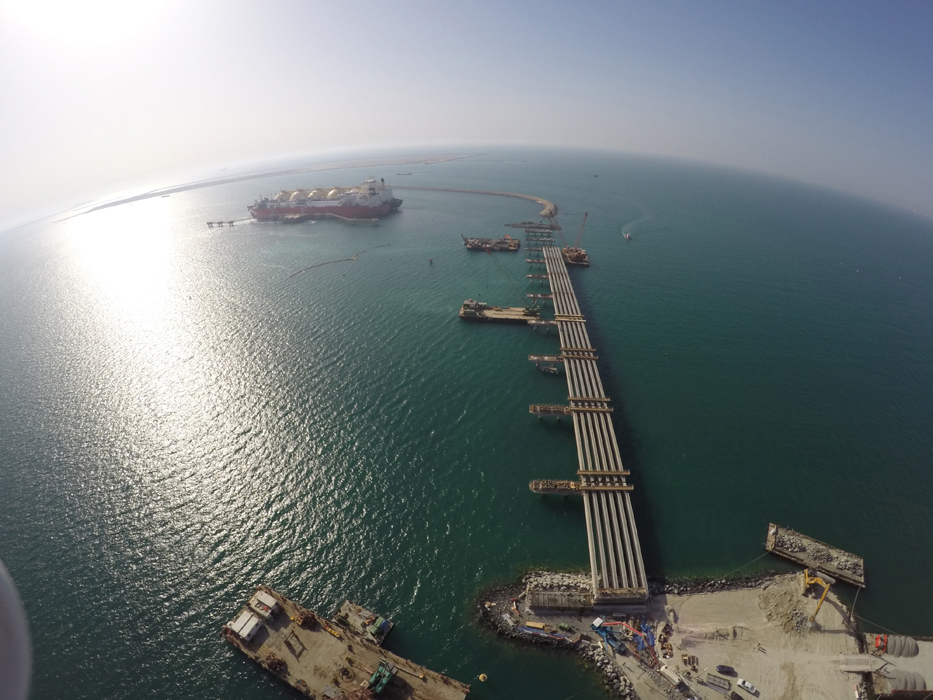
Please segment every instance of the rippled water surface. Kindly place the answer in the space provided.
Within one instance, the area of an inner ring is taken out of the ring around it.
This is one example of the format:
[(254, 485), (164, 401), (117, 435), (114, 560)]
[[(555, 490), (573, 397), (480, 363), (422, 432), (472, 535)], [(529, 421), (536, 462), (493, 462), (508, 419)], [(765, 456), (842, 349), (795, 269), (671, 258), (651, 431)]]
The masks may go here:
[[(600, 697), (599, 685), (571, 659), (508, 645), (471, 625), (471, 601), (480, 589), (534, 566), (587, 567), (583, 507), (571, 499), (545, 499), (527, 492), (530, 478), (569, 477), (576, 468), (572, 429), (527, 416), (528, 403), (565, 401), (565, 381), (536, 372), (526, 355), (557, 351), (557, 338), (521, 328), (462, 325), (455, 312), (466, 296), (513, 305), (529, 290), (524, 252), (495, 258), (465, 251), (458, 235), (501, 235), (504, 222), (532, 218), (538, 209), (525, 200), (402, 190), (403, 210), (374, 229), (328, 222), (291, 226), (248, 224), (211, 231), (204, 221), (238, 218), (256, 195), (287, 187), (356, 183), (371, 173), (350, 171), (272, 177), (154, 198), (2, 234), (0, 254), (0, 551), (24, 597), (35, 640), (34, 698), (273, 698), (293, 695), (219, 641), (218, 631), (256, 582), (266, 582), (325, 613), (349, 596), (397, 622), (388, 648), (467, 682), (486, 672), (489, 683), (474, 683), (474, 697)], [(930, 456), (933, 452), (933, 226), (929, 221), (835, 194), (739, 173), (616, 156), (538, 151), (501, 153), (474, 159), (372, 173), (394, 183), (526, 192), (558, 202), (567, 235), (574, 236), (584, 210), (590, 213), (584, 240), (594, 266), (572, 273), (616, 410), (614, 417), (636, 488), (636, 511), (648, 568), (669, 575), (722, 575), (759, 557), (767, 521), (781, 522), (865, 556), (869, 585), (856, 604), (863, 617), (899, 631), (933, 634), (925, 582), (933, 573)], [(782, 566), (766, 557), (746, 570)]]

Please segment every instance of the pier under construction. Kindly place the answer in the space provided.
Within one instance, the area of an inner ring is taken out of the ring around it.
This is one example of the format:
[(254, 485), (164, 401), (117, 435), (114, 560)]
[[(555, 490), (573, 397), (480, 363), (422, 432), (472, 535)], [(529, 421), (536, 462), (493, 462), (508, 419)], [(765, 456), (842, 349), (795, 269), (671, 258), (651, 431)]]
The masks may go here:
[(567, 404), (536, 404), (529, 407), (530, 414), (540, 417), (565, 417), (572, 420), (576, 440), (578, 464), (574, 480), (544, 478), (530, 482), (530, 490), (540, 494), (582, 496), (584, 503), (594, 604), (644, 611), (647, 604), (647, 580), (630, 495), (633, 488), (627, 481), (630, 472), (624, 467), (611, 417), (611, 399), (606, 395), (596, 362), (597, 355), (586, 329), (586, 319), (581, 312), (568, 272), (565, 257), (560, 247), (544, 244), (540, 250), (541, 256), (526, 260), (531, 265), (545, 264), (547, 274), (529, 273), (527, 278), (549, 284), (550, 294), (527, 294), (534, 302), (548, 300), (553, 303), (554, 319), (542, 319), (536, 303), (525, 307), (503, 308), (472, 300), (465, 301), (460, 312), (462, 320), (522, 324), (548, 329), (556, 327), (560, 341), (560, 353), (553, 355), (530, 355), (529, 359), (552, 374), (558, 374), (557, 364), (563, 365), (568, 388)]
[[(537, 493), (580, 494), (584, 503), (592, 584), (596, 605), (622, 605), (644, 608), (647, 601), (647, 580), (630, 495), (632, 487), (625, 479), (630, 473), (623, 465), (611, 416), (610, 398), (606, 395), (596, 362), (597, 356), (586, 329), (586, 319), (582, 314), (560, 249), (555, 246), (543, 246), (543, 253), (561, 347), (560, 356), (543, 356), (563, 363), (568, 387), (568, 405), (532, 405), (529, 412), (536, 415), (564, 415), (572, 418), (579, 462), (575, 481), (540, 480), (531, 482), (530, 488)], [(541, 362), (541, 356), (531, 356), (532, 361)]]

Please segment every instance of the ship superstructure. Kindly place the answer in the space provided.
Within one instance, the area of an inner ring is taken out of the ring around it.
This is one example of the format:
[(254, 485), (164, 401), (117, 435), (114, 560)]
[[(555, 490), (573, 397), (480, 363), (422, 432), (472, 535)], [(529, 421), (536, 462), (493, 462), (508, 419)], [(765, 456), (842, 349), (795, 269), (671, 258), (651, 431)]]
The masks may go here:
[(295, 217), (306, 217), (315, 218), (320, 216), (331, 215), (353, 219), (360, 218), (378, 218), (397, 211), (402, 204), (402, 200), (395, 198), (392, 189), (386, 185), (384, 179), (377, 180), (370, 178), (363, 183), (355, 186), (289, 190), (283, 190), (272, 197), (263, 197), (247, 208), (254, 219), (272, 221)]

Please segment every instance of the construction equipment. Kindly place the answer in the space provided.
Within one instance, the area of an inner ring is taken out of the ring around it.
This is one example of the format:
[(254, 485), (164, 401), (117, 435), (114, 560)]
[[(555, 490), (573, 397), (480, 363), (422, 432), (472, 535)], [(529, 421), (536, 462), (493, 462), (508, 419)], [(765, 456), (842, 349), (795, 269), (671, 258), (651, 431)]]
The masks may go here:
[(583, 220), (580, 227), (578, 231), (577, 237), (575, 240), (574, 247), (579, 248), (581, 243), (585, 225), (589, 213), (585, 211)]
[(653, 658), (653, 664), (649, 661), (649, 665), (661, 665), (654, 648), (655, 639), (647, 624), (642, 624), (642, 629), (647, 631), (641, 631), (631, 626), (624, 622), (617, 623), (618, 624), (628, 629), (637, 636), (636, 645), (636, 650), (632, 651), (642, 652), (647, 648)]
[(585, 250), (580, 247), (582, 240), (585, 225), (589, 212), (585, 212), (575, 241), (573, 246), (565, 246), (561, 252), (567, 264), (585, 266), (589, 265), (588, 257)]
[(398, 673), (398, 668), (394, 665), (389, 663), (386, 659), (382, 658), (377, 669), (366, 683), (367, 688), (377, 695), (383, 692), (391, 680)]
[(591, 627), (612, 649), (616, 650), (620, 647), (621, 643), (609, 627), (604, 626), (604, 620), (601, 618), (596, 618), (591, 625)]
[(813, 622), (827, 595), (831, 585), (836, 583), (835, 579), (812, 569), (803, 569), (803, 595), (807, 594), (811, 586), (816, 585), (824, 587), (816, 609), (809, 619), (809, 622)]

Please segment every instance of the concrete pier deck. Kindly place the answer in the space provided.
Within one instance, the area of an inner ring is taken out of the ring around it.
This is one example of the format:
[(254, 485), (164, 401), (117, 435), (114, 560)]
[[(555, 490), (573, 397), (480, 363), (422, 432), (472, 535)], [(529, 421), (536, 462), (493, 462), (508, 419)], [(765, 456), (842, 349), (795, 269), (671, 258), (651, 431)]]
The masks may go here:
[(560, 250), (553, 246), (545, 246), (543, 250), (554, 309), (569, 392), (567, 412), (573, 421), (578, 457), (578, 473), (585, 509), (591, 574), (596, 604), (625, 604), (637, 607), (647, 605), (647, 580), (626, 477), (629, 473), (623, 466), (605, 392), (596, 363), (596, 356)]

